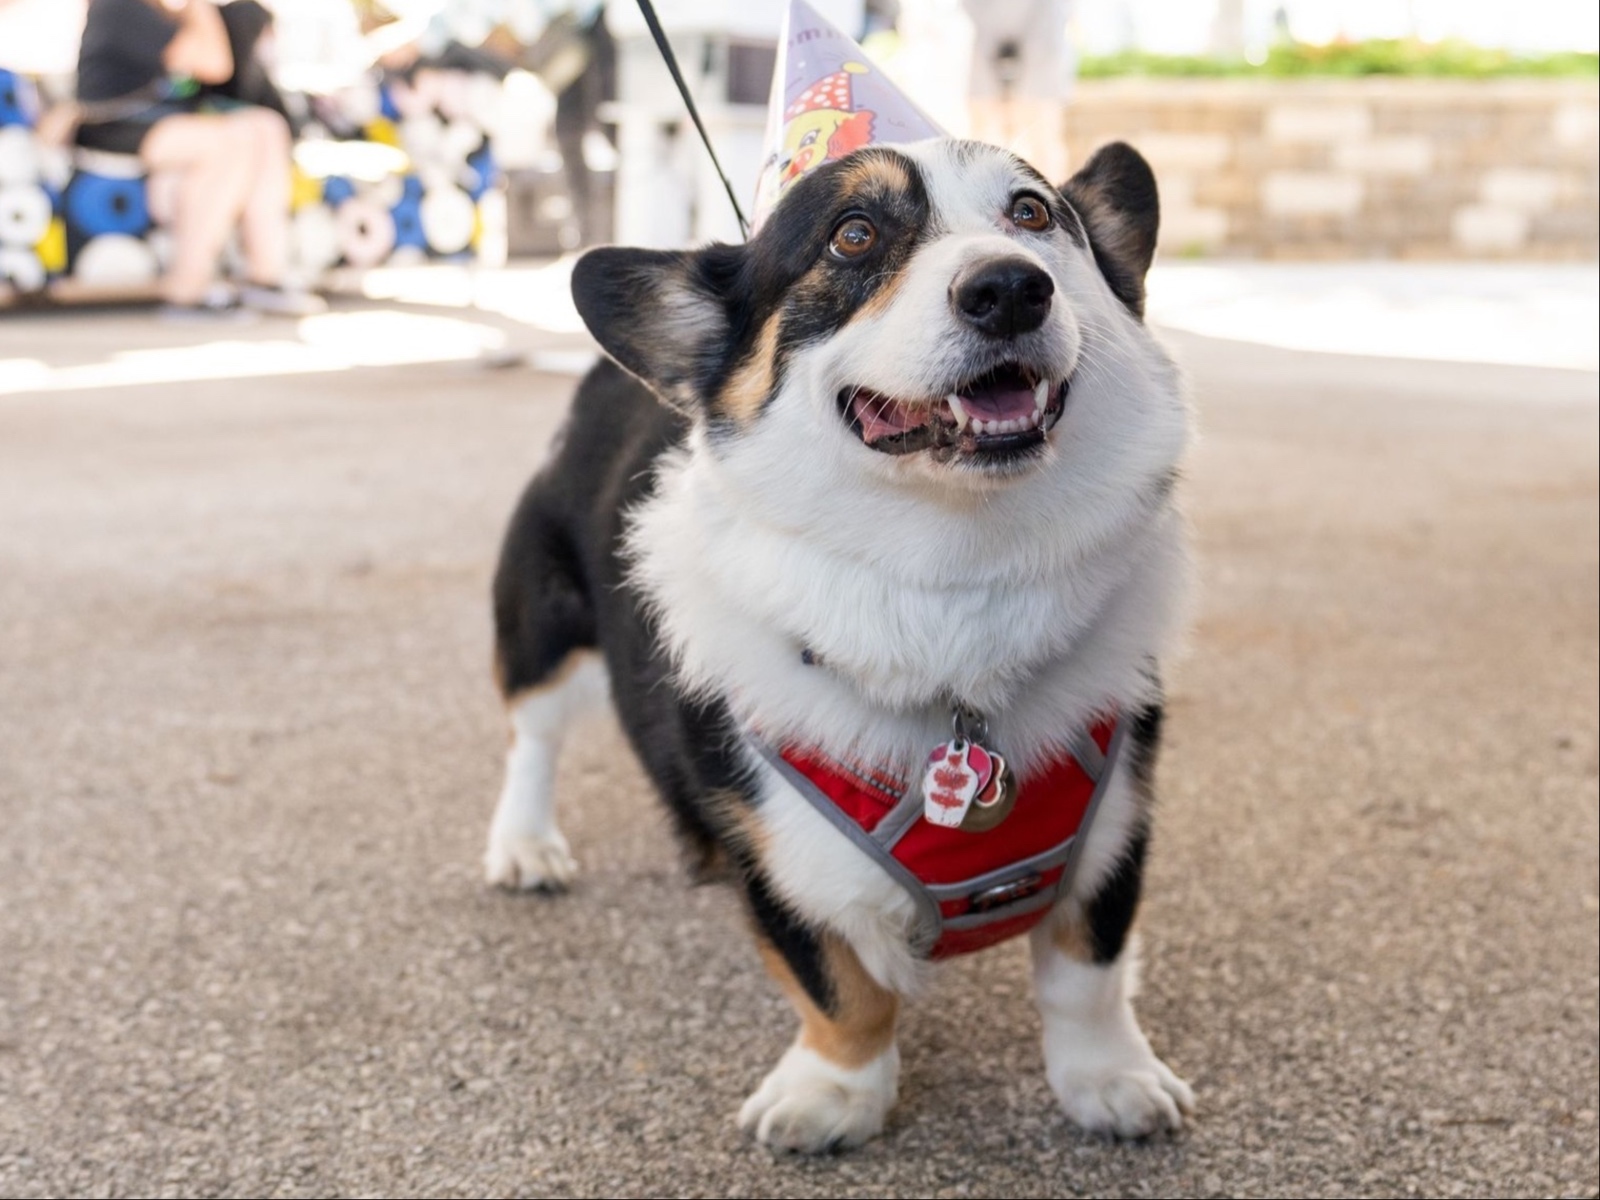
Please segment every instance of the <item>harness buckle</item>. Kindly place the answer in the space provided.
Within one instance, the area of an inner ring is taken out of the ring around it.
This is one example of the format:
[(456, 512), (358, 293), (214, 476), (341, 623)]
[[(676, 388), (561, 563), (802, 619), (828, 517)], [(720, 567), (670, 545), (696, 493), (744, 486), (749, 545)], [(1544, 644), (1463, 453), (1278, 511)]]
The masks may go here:
[(1038, 892), (1043, 884), (1042, 876), (1035, 871), (1016, 879), (988, 887), (972, 894), (969, 899), (969, 911), (976, 913), (986, 912), (1025, 898)]

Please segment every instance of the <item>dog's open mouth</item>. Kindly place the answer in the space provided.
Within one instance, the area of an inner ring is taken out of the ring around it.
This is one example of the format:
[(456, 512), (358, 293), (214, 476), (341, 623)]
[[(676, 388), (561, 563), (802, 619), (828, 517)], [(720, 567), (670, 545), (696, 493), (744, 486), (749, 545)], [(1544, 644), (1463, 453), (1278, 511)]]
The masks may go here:
[(1051, 381), (1020, 365), (1006, 364), (958, 386), (941, 399), (902, 400), (863, 388), (847, 388), (838, 396), (842, 415), (863, 443), (875, 451), (901, 456), (933, 447), (949, 456), (993, 454), (1002, 456), (1040, 446), (1063, 411), (1069, 381)]

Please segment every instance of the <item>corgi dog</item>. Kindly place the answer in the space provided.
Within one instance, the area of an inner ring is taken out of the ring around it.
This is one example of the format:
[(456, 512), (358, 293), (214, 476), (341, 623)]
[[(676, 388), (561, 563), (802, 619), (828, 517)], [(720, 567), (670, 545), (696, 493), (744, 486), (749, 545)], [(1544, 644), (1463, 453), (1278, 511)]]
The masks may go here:
[(795, 181), (751, 241), (680, 252), (604, 247), (580, 258), (571, 285), (578, 312), (607, 356), (581, 383), (563, 430), (514, 511), (493, 586), (497, 672), (513, 735), (485, 859), (488, 881), (509, 889), (563, 890), (575, 876), (552, 788), (564, 727), (607, 695), (695, 863), (725, 871), (743, 899), (760, 956), (797, 1011), (798, 1036), (739, 1110), (739, 1125), (772, 1148), (818, 1153), (857, 1145), (879, 1133), (898, 1094), (897, 1010), (943, 958), (1017, 935), (1030, 939), (1047, 1079), (1068, 1117), (1085, 1129), (1128, 1139), (1181, 1128), (1192, 1090), (1156, 1056), (1135, 1017), (1132, 929), (1151, 826), (1164, 664), (1184, 630), (1189, 574), (1188, 533), (1174, 493), (1192, 422), (1178, 371), (1143, 322), (1144, 280), (1155, 249), (1159, 198), (1148, 164), (1126, 144), (1105, 146), (1059, 188), (1009, 152), (977, 142), (938, 138), (858, 150)]

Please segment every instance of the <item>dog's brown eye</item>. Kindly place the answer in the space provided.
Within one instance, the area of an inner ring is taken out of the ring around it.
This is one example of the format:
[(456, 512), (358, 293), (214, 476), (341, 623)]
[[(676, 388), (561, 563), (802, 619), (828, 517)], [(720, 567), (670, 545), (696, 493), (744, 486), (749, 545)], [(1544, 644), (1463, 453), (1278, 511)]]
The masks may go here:
[(1016, 197), (1012, 203), (1010, 217), (1013, 223), (1020, 228), (1033, 232), (1041, 232), (1049, 228), (1052, 222), (1050, 211), (1044, 202), (1037, 197), (1025, 193)]
[(844, 221), (834, 230), (829, 247), (835, 255), (842, 258), (858, 257), (872, 249), (877, 240), (877, 230), (871, 222), (861, 217), (853, 217)]

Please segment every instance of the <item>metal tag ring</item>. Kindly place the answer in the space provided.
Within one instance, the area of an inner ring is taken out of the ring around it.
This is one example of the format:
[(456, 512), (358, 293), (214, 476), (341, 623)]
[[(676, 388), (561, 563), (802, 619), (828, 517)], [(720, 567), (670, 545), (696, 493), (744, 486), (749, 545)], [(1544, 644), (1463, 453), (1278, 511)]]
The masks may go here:
[(987, 721), (982, 715), (964, 704), (957, 703), (952, 706), (952, 730), (957, 739), (985, 744), (988, 732)]

